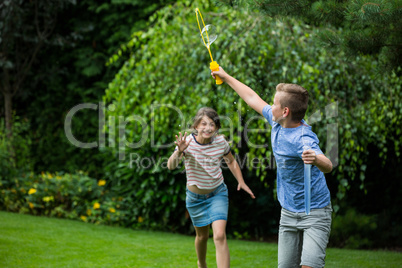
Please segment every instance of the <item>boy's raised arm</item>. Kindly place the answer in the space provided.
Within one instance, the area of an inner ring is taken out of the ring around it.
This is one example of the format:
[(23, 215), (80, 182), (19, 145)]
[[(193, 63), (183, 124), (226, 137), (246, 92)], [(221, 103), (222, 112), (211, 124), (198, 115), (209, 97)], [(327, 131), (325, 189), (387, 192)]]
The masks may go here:
[(251, 107), (256, 111), (262, 115), (262, 111), (263, 109), (267, 104), (266, 102), (259, 97), (257, 93), (256, 93), (249, 87), (239, 81), (225, 72), (222, 67), (219, 67), (219, 71), (215, 71), (211, 72), (211, 74), (214, 78), (215, 80), (215, 75), (217, 75), (225, 82), (236, 91), (241, 98)]

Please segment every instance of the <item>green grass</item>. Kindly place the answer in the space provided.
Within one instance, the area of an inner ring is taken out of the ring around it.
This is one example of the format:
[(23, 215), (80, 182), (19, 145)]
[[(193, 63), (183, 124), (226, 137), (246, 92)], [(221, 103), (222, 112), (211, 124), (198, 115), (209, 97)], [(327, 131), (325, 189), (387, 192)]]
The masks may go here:
[[(105, 226), (98, 226), (81, 222), (61, 219), (31, 216), (4, 212), (0, 212), (0, 267), (159, 267), (196, 267), (196, 258), (194, 246), (194, 237), (161, 232), (141, 231)], [(396, 252), (335, 249), (327, 249), (327, 267), (401, 267), (402, 259), (402, 254)], [(277, 244), (230, 240), (228, 242), (231, 254), (231, 267), (277, 267)], [(211, 238), (208, 245), (208, 259), (209, 267), (216, 267), (213, 242)]]

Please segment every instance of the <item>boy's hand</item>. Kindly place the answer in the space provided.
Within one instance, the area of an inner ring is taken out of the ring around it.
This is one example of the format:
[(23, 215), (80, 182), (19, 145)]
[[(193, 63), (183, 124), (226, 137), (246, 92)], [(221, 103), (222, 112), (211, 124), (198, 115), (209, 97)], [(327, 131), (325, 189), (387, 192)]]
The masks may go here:
[(315, 152), (314, 151), (310, 149), (310, 150), (303, 151), (302, 156), (302, 160), (303, 160), (305, 164), (314, 164), (316, 160), (317, 157)]
[(255, 199), (255, 197), (253, 193), (249, 187), (244, 183), (239, 183), (238, 186), (237, 190), (240, 191), (240, 189), (242, 189), (248, 193), (249, 195), (250, 193), (251, 198)]
[(187, 143), (186, 140), (187, 133), (186, 131), (183, 137), (180, 131), (179, 133), (179, 138), (177, 135), (175, 136), (176, 138), (175, 144), (177, 145), (179, 153), (181, 154), (189, 145), (192, 140), (193, 139), (189, 139), (189, 140)]
[(227, 82), (228, 77), (230, 77), (224, 70), (222, 67), (219, 67), (219, 71), (212, 71), (211, 74), (214, 79), (216, 79), (215, 75), (218, 75), (221, 79), (223, 82)]

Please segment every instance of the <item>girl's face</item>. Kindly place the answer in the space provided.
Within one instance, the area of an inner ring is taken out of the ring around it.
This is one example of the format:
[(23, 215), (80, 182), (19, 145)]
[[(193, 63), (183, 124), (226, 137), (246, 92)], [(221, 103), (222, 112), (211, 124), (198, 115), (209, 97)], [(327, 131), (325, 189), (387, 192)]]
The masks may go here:
[(215, 124), (213, 120), (207, 116), (203, 116), (201, 120), (197, 126), (194, 128), (196, 129), (198, 133), (198, 137), (207, 141), (209, 141), (215, 134), (217, 130), (216, 124)]

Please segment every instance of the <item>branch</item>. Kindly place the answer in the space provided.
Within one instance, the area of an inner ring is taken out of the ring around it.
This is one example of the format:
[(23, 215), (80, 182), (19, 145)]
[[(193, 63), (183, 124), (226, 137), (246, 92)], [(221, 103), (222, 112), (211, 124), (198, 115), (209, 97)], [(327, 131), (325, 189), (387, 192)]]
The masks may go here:
[(25, 79), (25, 78), (33, 63), (43, 43), (43, 41), (40, 41), (36, 46), (34, 51), (31, 56), (28, 65), (26, 60), (23, 67), (22, 66), (21, 71), (17, 77), (19, 78), (14, 88), (12, 95), (14, 96), (18, 90), (20, 86)]
[(44, 29), (41, 31), (39, 23), (39, 18), (38, 14), (39, 14), (37, 1), (35, 1), (35, 26), (38, 37), (38, 42), (35, 47), (33, 52), (30, 57), (27, 58), (23, 64), (18, 75), (16, 76), (19, 78), (14, 89), (13, 95), (17, 92), (20, 86), (24, 80), (27, 74), (31, 68), (33, 63), (35, 60), (44, 42), (52, 33), (55, 28), (55, 21), (57, 17), (57, 13), (55, 14), (53, 19), (49, 19), (49, 23), (44, 23)]
[(364, 8), (366, 5), (375, 5), (379, 7), (380, 7), (380, 4), (368, 2), (368, 3), (363, 4), (361, 8), (361, 10), (364, 14), (365, 13)]
[[(51, 34), (54, 28), (54, 24), (56, 24), (52, 22), (52, 19), (49, 19), (50, 22), (48, 23), (43, 22), (44, 26), (44, 28), (41, 32), (40, 28), (38, 14), (39, 14), (38, 7), (38, 1), (35, 1), (35, 24), (38, 37), (42, 40), (46, 40)], [(53, 15), (57, 16), (57, 12)]]

